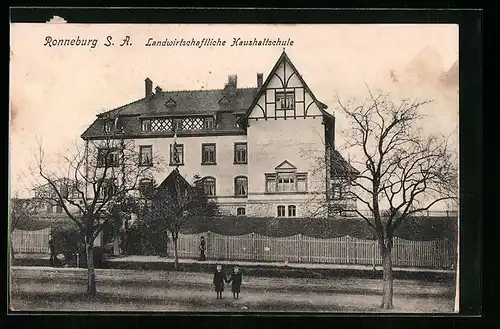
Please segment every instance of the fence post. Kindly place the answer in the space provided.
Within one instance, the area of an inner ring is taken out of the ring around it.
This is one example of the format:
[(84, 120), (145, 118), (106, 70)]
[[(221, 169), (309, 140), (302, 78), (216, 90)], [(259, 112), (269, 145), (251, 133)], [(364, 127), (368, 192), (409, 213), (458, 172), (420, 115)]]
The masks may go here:
[(252, 248), (251, 252), (252, 260), (255, 260), (256, 257), (255, 252), (255, 235), (253, 231), (251, 234), (251, 242), (252, 240), (251, 246)]
[(301, 263), (302, 263), (302, 259), (301, 255), (302, 251), (301, 252), (302, 246), (301, 240), (302, 241), (301, 235), (299, 232), (298, 237), (298, 248), (297, 252), (298, 262)]
[(350, 240), (348, 235), (345, 236), (346, 246), (346, 263), (348, 264), (350, 263), (350, 259), (349, 254), (350, 256), (350, 250), (351, 244), (349, 240)]
[(376, 271), (376, 247), (377, 239), (375, 239), (373, 240), (372, 251), (372, 257), (373, 271)]
[(210, 231), (207, 231), (206, 236), (207, 236), (206, 243), (206, 248), (205, 246), (206, 257), (207, 259), (211, 258), (209, 253), (209, 249), (210, 251), (212, 250), (211, 246), (211, 242), (210, 235), (211, 237)]
[(357, 264), (358, 262), (358, 258), (357, 260), (358, 256), (357, 243), (356, 238), (353, 237), (353, 252), (354, 264)]

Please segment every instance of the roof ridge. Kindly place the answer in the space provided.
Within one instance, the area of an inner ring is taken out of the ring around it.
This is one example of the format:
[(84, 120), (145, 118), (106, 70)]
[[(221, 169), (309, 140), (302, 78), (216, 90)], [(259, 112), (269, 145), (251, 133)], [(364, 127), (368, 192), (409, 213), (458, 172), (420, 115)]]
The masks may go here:
[[(176, 90), (163, 90), (159, 93), (168, 93), (187, 92), (191, 92), (218, 91), (224, 91), (224, 89), (216, 89), (212, 88), (214, 89), (194, 89), (188, 90), (190, 89)], [(242, 90), (257, 89), (260, 87), (245, 87), (241, 88), (237, 88), (237, 90)], [(158, 93), (154, 94), (157, 95)]]
[(98, 117), (112, 112), (115, 111), (121, 110), (125, 107), (141, 101), (147, 99), (145, 98), (141, 98), (126, 104), (110, 110), (103, 112), (97, 114)]

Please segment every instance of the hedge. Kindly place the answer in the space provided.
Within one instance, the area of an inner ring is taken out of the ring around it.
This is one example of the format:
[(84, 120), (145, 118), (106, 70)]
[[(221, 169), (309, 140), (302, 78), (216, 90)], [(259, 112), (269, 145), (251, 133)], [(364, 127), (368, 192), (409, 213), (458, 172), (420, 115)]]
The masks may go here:
[[(193, 219), (183, 228), (182, 233), (187, 234), (197, 234), (209, 231), (223, 235), (235, 236), (253, 233), (268, 236), (282, 237), (300, 234), (305, 236), (317, 238), (334, 238), (348, 235), (361, 239), (374, 239), (373, 231), (364, 220), (359, 218), (347, 219), (338, 219), (282, 218), (221, 217), (217, 218)], [(395, 236), (408, 240), (417, 241), (426, 241), (444, 238), (455, 239), (457, 235), (457, 217), (412, 217), (403, 221), (395, 231)]]

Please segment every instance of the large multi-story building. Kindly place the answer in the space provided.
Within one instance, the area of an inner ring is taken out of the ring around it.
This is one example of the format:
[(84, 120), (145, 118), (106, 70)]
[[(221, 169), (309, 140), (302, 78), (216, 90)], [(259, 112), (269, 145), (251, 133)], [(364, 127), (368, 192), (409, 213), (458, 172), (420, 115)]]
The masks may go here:
[[(337, 188), (330, 164), (335, 156), (342, 160), (340, 154), (335, 151), (335, 118), (326, 105), (318, 100), (288, 56), (284, 51), (264, 81), (264, 74), (257, 73), (256, 88), (238, 88), (236, 75), (230, 75), (223, 89), (204, 90), (163, 91), (159, 86), (153, 90), (153, 82), (146, 77), (144, 98), (99, 115), (82, 136), (85, 141), (106, 139), (114, 129), (120, 129), (122, 138), (132, 141), (139, 155), (137, 166), (164, 166), (162, 173), (153, 177), (156, 182), (162, 182), (176, 167), (189, 183), (201, 179), (207, 195), (218, 204), (220, 213), (227, 215), (258, 217), (305, 217), (321, 213), (326, 217), (327, 213), (317, 211), (326, 204), (344, 204), (343, 209), (355, 209), (355, 201)], [(155, 156), (167, 160), (159, 164), (155, 162)]]

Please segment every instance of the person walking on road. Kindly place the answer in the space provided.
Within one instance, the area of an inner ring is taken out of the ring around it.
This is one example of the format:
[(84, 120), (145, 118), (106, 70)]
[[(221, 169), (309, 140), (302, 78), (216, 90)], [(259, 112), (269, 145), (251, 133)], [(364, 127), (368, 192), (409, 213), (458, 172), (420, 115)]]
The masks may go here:
[(242, 281), (242, 275), (240, 271), (239, 273), (239, 268), (236, 264), (236, 266), (234, 266), (233, 271), (228, 281), (226, 282), (231, 283), (231, 290), (233, 294), (233, 298), (238, 299), (239, 299), (239, 295)]
[(222, 270), (222, 264), (221, 266), (220, 264), (216, 266), (216, 270), (214, 274), (213, 282), (217, 295), (217, 299), (222, 299), (222, 295), (224, 288), (224, 283), (228, 281), (227, 280), (226, 276)]
[(201, 261), (205, 261), (206, 259), (205, 252), (206, 246), (204, 238), (204, 236), (201, 236), (200, 241), (200, 256), (199, 260)]

